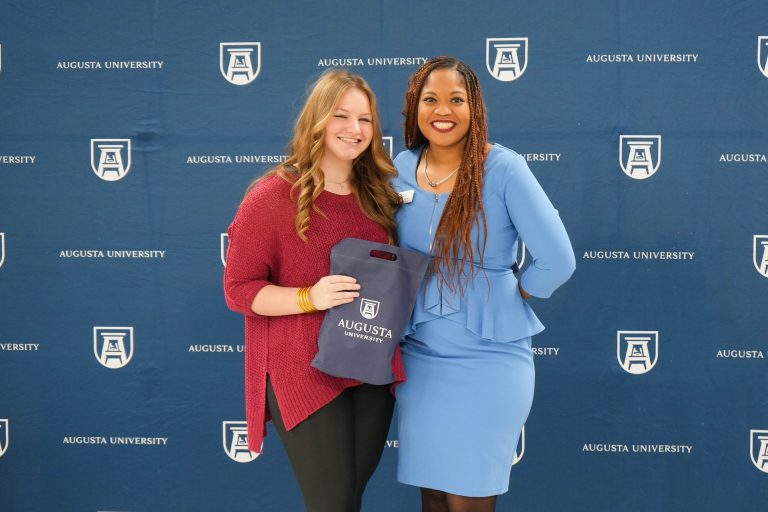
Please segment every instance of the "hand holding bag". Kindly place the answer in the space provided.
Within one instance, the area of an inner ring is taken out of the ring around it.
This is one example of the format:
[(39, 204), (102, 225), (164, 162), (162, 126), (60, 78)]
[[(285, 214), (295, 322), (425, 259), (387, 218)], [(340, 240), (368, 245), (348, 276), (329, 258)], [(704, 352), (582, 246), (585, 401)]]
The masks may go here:
[(372, 384), (387, 384), (393, 381), (392, 358), (410, 319), (418, 291), (431, 258), (422, 254), (394, 246), (351, 238), (347, 238), (335, 245), (331, 253), (331, 274), (353, 276), (361, 286), (360, 295), (353, 302), (334, 307), (327, 311), (318, 338), (318, 353), (310, 365), (333, 376), (350, 378)]

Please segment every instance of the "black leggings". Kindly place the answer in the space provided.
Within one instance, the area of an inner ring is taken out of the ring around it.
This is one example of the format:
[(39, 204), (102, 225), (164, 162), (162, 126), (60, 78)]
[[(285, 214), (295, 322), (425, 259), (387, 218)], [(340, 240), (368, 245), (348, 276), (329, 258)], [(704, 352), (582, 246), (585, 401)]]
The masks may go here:
[(270, 380), (267, 381), (267, 397), (269, 410), (274, 424), (283, 443), (302, 492), (307, 512), (359, 512), (365, 487), (377, 466), (383, 451), (393, 411), (394, 399), (387, 385), (379, 386), (364, 384), (346, 389), (341, 394), (290, 431), (286, 431)]

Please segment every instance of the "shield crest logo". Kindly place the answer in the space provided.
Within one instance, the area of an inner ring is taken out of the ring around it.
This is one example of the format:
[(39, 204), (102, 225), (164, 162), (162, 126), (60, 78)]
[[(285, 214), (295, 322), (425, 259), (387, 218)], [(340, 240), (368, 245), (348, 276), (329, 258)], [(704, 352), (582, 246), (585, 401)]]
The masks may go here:
[(515, 454), (512, 465), (515, 465), (522, 460), (525, 452), (525, 425), (523, 425), (520, 435), (520, 439), (516, 448)]
[(644, 374), (650, 371), (654, 367), (658, 360), (659, 348), (658, 349), (659, 337), (659, 331), (617, 331), (617, 358), (620, 365), (625, 371), (631, 374), (636, 375)]
[(226, 267), (226, 258), (228, 253), (229, 243), (228, 233), (221, 233), (220, 238), (220, 255), (222, 264)]
[(98, 326), (93, 328), (94, 355), (101, 365), (107, 368), (114, 369), (118, 369), (127, 365), (133, 357), (134, 351), (134, 332), (133, 327), (114, 327)]
[(9, 443), (9, 419), (0, 419), (0, 458), (6, 453)]
[(496, 79), (505, 82), (513, 81), (521, 77), (527, 68), (528, 58), (528, 37), (522, 37), (520, 38), (486, 38), (486, 66), (489, 73)]
[(1, 268), (3, 264), (5, 259), (5, 235), (4, 233), (0, 233), (0, 266)]
[(752, 461), (756, 468), (765, 473), (768, 473), (768, 430), (754, 430), (750, 430), (750, 456)]
[(259, 454), (251, 451), (248, 447), (247, 424), (245, 421), (222, 421), (223, 443), (223, 447), (225, 452), (230, 459), (236, 462), (243, 463), (251, 462), (257, 458)]
[(624, 173), (631, 178), (640, 180), (649, 178), (658, 171), (661, 161), (661, 135), (620, 135), (620, 164)]
[(380, 303), (381, 302), (363, 298), (362, 297), (360, 305), (360, 312), (363, 317), (369, 320), (374, 318), (378, 315)]
[(757, 62), (759, 68), (761, 72), (764, 76), (768, 77), (768, 36), (759, 36), (758, 39)]
[(517, 253), (514, 265), (517, 269), (516, 273), (522, 271), (526, 258), (526, 246), (525, 242), (520, 239), (518, 241)]
[(100, 178), (106, 181), (117, 181), (126, 176), (131, 167), (131, 161), (132, 155), (130, 139), (91, 139), (91, 166), (94, 173)]
[(393, 137), (391, 136), (385, 136), (381, 138), (383, 139), (382, 140), (385, 152), (389, 155), (390, 159), (394, 158), (393, 157)]
[(753, 235), (753, 262), (756, 269), (762, 276), (768, 278), (768, 235)]
[(260, 72), (261, 64), (261, 47), (260, 42), (230, 42), (228, 43), (220, 43), (220, 70), (225, 79), (229, 82), (235, 85), (246, 85), (251, 83), (256, 79)]

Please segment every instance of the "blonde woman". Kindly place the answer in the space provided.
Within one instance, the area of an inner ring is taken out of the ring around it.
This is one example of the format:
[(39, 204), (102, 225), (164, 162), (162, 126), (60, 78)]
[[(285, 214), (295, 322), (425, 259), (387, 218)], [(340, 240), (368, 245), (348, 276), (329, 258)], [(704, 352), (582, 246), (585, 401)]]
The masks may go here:
[[(375, 97), (365, 80), (342, 69), (325, 72), (313, 87), (296, 123), (286, 162), (251, 185), (229, 230), (229, 247), (224, 282), (227, 306), (246, 315), (246, 404), (250, 450), (261, 452), (267, 420), (272, 420), (288, 454), (309, 512), (360, 511), (363, 490), (379, 462), (392, 416), (393, 397), (388, 386), (377, 386), (328, 375), (309, 366), (317, 351), (317, 337), (326, 310), (355, 300), (361, 287), (354, 278), (330, 274), (330, 249), (344, 238), (351, 237), (392, 244), (396, 238), (395, 215), (401, 201), (389, 182), (397, 174), (381, 143), (380, 123)], [(405, 379), (399, 349), (392, 363), (397, 382)]]

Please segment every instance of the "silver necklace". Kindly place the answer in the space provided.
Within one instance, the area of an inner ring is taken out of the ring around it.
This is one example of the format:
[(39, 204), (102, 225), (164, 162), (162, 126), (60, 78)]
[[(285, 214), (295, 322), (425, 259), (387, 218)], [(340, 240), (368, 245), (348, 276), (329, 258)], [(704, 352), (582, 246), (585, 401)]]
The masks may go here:
[(350, 182), (351, 176), (346, 179), (342, 181), (334, 181), (327, 179), (324, 175), (324, 181), (333, 185), (335, 185), (339, 187), (342, 187), (349, 182)]
[(454, 170), (441, 180), (437, 181), (433, 181), (430, 177), (428, 173), (428, 147), (425, 151), (425, 164), (424, 173), (428, 183), (432, 188), (436, 188), (440, 185), (448, 180), (459, 170), (460, 164)]

